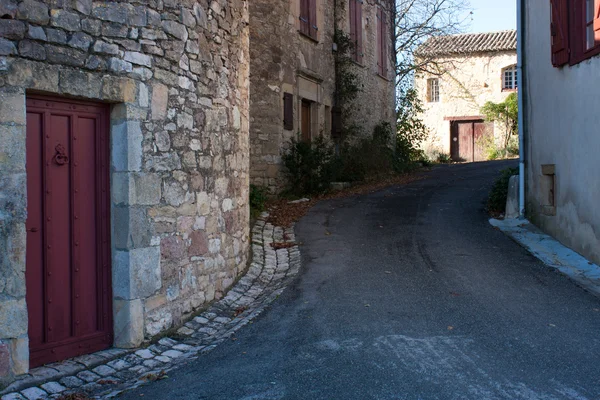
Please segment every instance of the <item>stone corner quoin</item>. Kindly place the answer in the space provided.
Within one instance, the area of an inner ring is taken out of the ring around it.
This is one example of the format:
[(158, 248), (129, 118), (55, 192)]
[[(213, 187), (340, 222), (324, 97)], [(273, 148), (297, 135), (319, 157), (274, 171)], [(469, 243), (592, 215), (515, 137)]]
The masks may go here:
[(178, 325), (203, 305), (222, 296), (246, 267), (249, 247), (248, 182), (249, 178), (248, 99), (248, 13), (246, 0), (121, 2), (81, 0), (66, 2), (27, 0), (1, 0), (0, 5), (0, 249), (0, 387), (29, 370), (28, 296), (26, 288), (28, 161), (38, 155), (27, 153), (28, 124), (27, 101), (33, 96), (45, 96), (55, 102), (64, 99), (110, 105), (107, 124), (110, 137), (109, 164), (111, 305), (114, 345), (129, 349), (156, 335)]

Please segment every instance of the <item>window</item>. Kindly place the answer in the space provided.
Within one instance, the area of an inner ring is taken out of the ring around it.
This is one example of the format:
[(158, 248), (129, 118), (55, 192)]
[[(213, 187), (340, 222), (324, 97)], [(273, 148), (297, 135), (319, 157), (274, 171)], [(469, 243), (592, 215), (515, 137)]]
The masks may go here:
[(439, 102), (439, 79), (437, 78), (432, 78), (427, 80), (428, 87), (427, 98), (428, 102)]
[(284, 130), (294, 130), (294, 114), (293, 109), (294, 105), (293, 98), (293, 94), (289, 93), (284, 93)]
[(576, 64), (600, 53), (600, 0), (551, 0), (551, 32), (552, 62), (555, 67), (560, 67), (568, 63), (572, 65)]
[(305, 35), (315, 40), (318, 40), (317, 31), (318, 33), (317, 18), (317, 0), (300, 0), (300, 32)]
[(363, 0), (349, 0), (349, 16), (350, 34), (350, 38), (354, 46), (353, 51), (353, 60), (358, 63), (362, 63), (363, 56), (362, 41), (363, 37), (362, 24), (362, 8)]
[(501, 70), (503, 71), (502, 76), (503, 83), (502, 84), (502, 90), (517, 90), (517, 69), (515, 65), (514, 65)]
[(387, 53), (388, 39), (387, 41), (388, 33), (388, 26), (385, 11), (380, 6), (377, 11), (378, 31), (378, 74), (384, 77), (387, 77)]

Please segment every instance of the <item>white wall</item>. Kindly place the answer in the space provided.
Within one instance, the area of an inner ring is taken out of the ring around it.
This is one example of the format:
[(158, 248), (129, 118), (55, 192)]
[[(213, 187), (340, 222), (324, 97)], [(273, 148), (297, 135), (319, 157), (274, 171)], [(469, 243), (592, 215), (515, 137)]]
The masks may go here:
[[(466, 57), (441, 58), (437, 60), (448, 70), (443, 76), (439, 77), (440, 87), (440, 103), (428, 103), (427, 98), (427, 80), (436, 76), (427, 74), (419, 74), (414, 81), (424, 108), (424, 112), (421, 116), (425, 124), (431, 131), (429, 138), (423, 143), (422, 147), (430, 156), (438, 152), (450, 154), (450, 122), (444, 118), (450, 117), (471, 116), (479, 116), (481, 107), (488, 101), (501, 102), (507, 97), (510, 92), (502, 91), (502, 69), (517, 63), (516, 51), (510, 52), (486, 53), (471, 54)], [(501, 125), (496, 125), (495, 130), (497, 138), (502, 132)]]
[[(524, 39), (526, 80), (526, 108), (527, 172), (526, 203), (528, 216), (543, 229), (568, 246), (600, 264), (600, 166), (600, 55), (576, 65), (554, 68), (551, 63), (550, 34), (550, 3), (546, 0), (527, 0), (525, 9), (526, 27)], [(541, 215), (545, 195), (542, 185), (541, 164), (556, 164), (556, 216)]]

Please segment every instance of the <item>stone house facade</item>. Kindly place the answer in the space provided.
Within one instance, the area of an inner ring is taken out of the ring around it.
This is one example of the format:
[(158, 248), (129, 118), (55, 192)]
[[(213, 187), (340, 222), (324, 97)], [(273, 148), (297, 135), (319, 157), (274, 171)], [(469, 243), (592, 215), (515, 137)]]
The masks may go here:
[(267, 187), (275, 194), (285, 186), (285, 174), (282, 158), (292, 139), (309, 140), (320, 135), (330, 137), (340, 133), (339, 106), (336, 101), (336, 45), (334, 36), (336, 28), (348, 35), (355, 46), (355, 59), (351, 69), (358, 77), (360, 92), (352, 105), (352, 112), (345, 124), (357, 126), (362, 133), (369, 134), (381, 121), (395, 122), (394, 46), (392, 38), (393, 2), (388, 0), (371, 1), (355, 0), (287, 0), (283, 1), (255, 0), (250, 3), (250, 58), (251, 64), (250, 91), (250, 116), (251, 182), (257, 185)]
[(429, 38), (418, 50), (419, 56), (433, 61), (432, 71), (416, 74), (415, 85), (423, 106), (423, 112), (420, 116), (431, 133), (421, 147), (431, 159), (441, 153), (450, 155), (455, 161), (482, 161), (486, 159), (482, 149), (481, 136), (492, 136), (495, 141), (501, 141), (506, 132), (502, 124), (485, 122), (480, 110), (487, 101), (498, 102), (504, 101), (509, 93), (516, 91), (517, 74), (516, 31), (504, 31), (500, 32), (465, 34)]
[(248, 3), (244, 0), (155, 0), (135, 1), (49, 0), (2, 0), (0, 10), (0, 383), (8, 382), (31, 367), (112, 346), (130, 348), (174, 326), (208, 302), (220, 297), (246, 266), (249, 245), (248, 208), (249, 159), (249, 61)]
[(586, 0), (558, 0), (550, 2), (542, 0), (520, 1), (522, 21), (518, 21), (523, 28), (522, 55), (523, 82), (522, 87), (523, 105), (522, 112), (524, 149), (523, 147), (525, 213), (528, 219), (561, 242), (595, 263), (600, 265), (600, 215), (597, 210), (600, 196), (600, 181), (597, 176), (600, 169), (600, 137), (598, 130), (600, 119), (597, 109), (600, 81), (596, 78), (600, 67), (600, 3)]

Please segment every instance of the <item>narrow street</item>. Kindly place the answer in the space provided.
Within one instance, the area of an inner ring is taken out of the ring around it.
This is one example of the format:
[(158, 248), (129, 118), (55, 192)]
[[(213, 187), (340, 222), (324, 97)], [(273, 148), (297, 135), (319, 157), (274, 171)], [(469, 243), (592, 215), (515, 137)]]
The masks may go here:
[(303, 266), (297, 281), (255, 321), (240, 331), (237, 337), (187, 365), (169, 373), (169, 377), (122, 395), (123, 399), (563, 399), (600, 399), (600, 299), (586, 292), (564, 276), (548, 268), (488, 223), (488, 216), (483, 208), (490, 186), (501, 169), (516, 165), (516, 160), (435, 167), (423, 180), (364, 196), (321, 202), (295, 226), (302, 245)]

